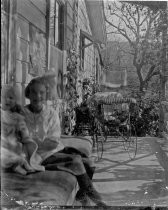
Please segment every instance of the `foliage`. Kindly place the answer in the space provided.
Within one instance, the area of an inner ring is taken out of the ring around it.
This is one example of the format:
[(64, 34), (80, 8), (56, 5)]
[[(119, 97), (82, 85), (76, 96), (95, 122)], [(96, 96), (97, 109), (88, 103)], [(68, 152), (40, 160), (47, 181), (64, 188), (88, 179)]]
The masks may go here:
[(137, 105), (135, 109), (131, 107), (131, 120), (134, 125), (135, 125), (137, 134), (139, 136), (143, 136), (148, 135), (157, 136), (159, 131), (159, 84), (157, 84), (158, 80), (154, 80), (150, 85), (150, 89), (145, 92), (145, 94), (143, 94), (139, 91), (137, 90), (128, 94), (128, 93), (129, 92), (125, 93), (125, 97), (127, 94), (127, 96), (136, 98), (137, 102)]
[(135, 66), (139, 81), (139, 88), (142, 93), (148, 86), (149, 82), (154, 75), (160, 75), (159, 68), (161, 57), (160, 51), (161, 47), (161, 38), (155, 34), (160, 34), (158, 32), (158, 25), (162, 23), (160, 17), (161, 11), (153, 11), (146, 7), (140, 5), (136, 5), (129, 3), (121, 2), (123, 3), (110, 2), (107, 6), (106, 16), (105, 18), (109, 28), (108, 35), (112, 34), (113, 36), (117, 36), (121, 37), (125, 39), (129, 42), (130, 49), (124, 51), (124, 53), (132, 54), (133, 58), (133, 65)]
[(159, 105), (158, 101), (150, 100), (152, 99), (147, 100), (145, 99), (141, 99), (138, 103), (138, 109), (134, 109), (134, 110), (131, 115), (131, 121), (134, 125), (136, 129), (137, 136), (144, 136), (148, 135), (153, 136), (158, 136), (159, 134)]
[(75, 133), (73, 134), (80, 135), (90, 135), (91, 130), (91, 126), (93, 118), (91, 113), (90, 110), (85, 102), (84, 102), (78, 106), (75, 110), (76, 114), (76, 124), (73, 132)]
[[(159, 134), (159, 98), (158, 87), (156, 82), (155, 79), (152, 83), (151, 81), (151, 87), (154, 83), (156, 87), (150, 88), (150, 91), (146, 91), (146, 92), (145, 96), (143, 93), (142, 95), (140, 91), (135, 92), (133, 96), (131, 92), (129, 96), (127, 92), (123, 93), (122, 92), (123, 96), (129, 97), (133, 97), (137, 99), (137, 106), (133, 107), (130, 107), (131, 116), (131, 120), (132, 124), (134, 124), (136, 130), (137, 136), (147, 136), (145, 135), (158, 136)], [(83, 103), (75, 109), (76, 115), (76, 124), (75, 128), (74, 133), (78, 135), (91, 135), (92, 131), (93, 128), (91, 127), (93, 123), (93, 115), (94, 109), (90, 112), (87, 107), (85, 102), (88, 97), (94, 93), (94, 92), (96, 88), (96, 92), (98, 91), (97, 87), (92, 81), (87, 78), (83, 82), (84, 95), (83, 99)], [(118, 119), (118, 122), (112, 120), (111, 122), (113, 126), (113, 127), (117, 126), (126, 119), (125, 118), (124, 112), (118, 112), (116, 111), (115, 115), (115, 119)]]
[(67, 134), (71, 134), (74, 126), (75, 126), (75, 111), (74, 113), (75, 108), (77, 105), (77, 100), (79, 96), (78, 95), (76, 87), (77, 79), (78, 58), (78, 56), (75, 50), (74, 49), (70, 49), (68, 52), (67, 63), (67, 72), (64, 76), (67, 80), (67, 82), (65, 88), (65, 95), (66, 93), (65, 99), (67, 103), (67, 106), (64, 118), (64, 123), (65, 131), (63, 131)]
[(67, 83), (65, 89), (66, 95), (66, 99), (68, 102), (70, 109), (73, 109), (76, 105), (78, 96), (76, 88), (77, 76), (77, 62), (78, 56), (74, 49), (70, 49), (68, 54), (67, 63), (67, 71), (66, 75), (63, 76), (67, 78)]
[[(137, 102), (137, 106), (131, 106), (130, 108), (130, 112), (131, 116), (130, 119), (135, 128), (137, 136), (139, 136), (139, 137), (148, 135), (153, 136), (158, 136), (159, 134), (159, 105), (158, 100), (157, 98), (145, 97), (141, 97)], [(126, 120), (128, 116), (125, 111), (118, 111), (120, 110), (113, 111), (111, 118), (105, 119), (103, 119), (103, 115), (101, 115), (101, 111), (98, 115), (97, 111), (93, 110), (89, 110), (85, 103), (82, 103), (81, 105), (76, 108), (76, 125), (74, 131), (75, 134), (80, 135), (92, 135), (93, 133), (94, 128), (93, 126), (95, 121), (94, 114), (97, 113), (96, 116), (101, 119), (99, 119), (98, 124), (102, 124), (103, 121), (105, 126), (104, 130), (108, 130), (108, 131), (110, 135), (114, 136), (118, 133), (115, 132), (115, 128), (119, 127), (120, 129), (120, 123), (122, 123)]]
[(78, 135), (90, 135), (91, 131), (91, 127), (90, 126), (93, 119), (93, 117), (86, 103), (87, 99), (95, 93), (99, 91), (100, 89), (98, 84), (96, 83), (95, 82), (94, 77), (90, 77), (92, 78), (85, 78), (82, 83), (83, 98), (83, 102), (79, 105), (77, 106), (75, 110), (76, 116), (76, 124), (73, 132)]
[(84, 79), (82, 84), (83, 94), (83, 102), (85, 102), (90, 96), (99, 91), (100, 91), (100, 87), (99, 86), (95, 81), (94, 77), (90, 77), (92, 78), (86, 78)]
[[(75, 127), (76, 127), (76, 123), (78, 123), (78, 120), (76, 120), (76, 110), (81, 108), (82, 110), (83, 106), (83, 103), (80, 105), (78, 105), (77, 100), (79, 97), (78, 92), (77, 94), (77, 89), (76, 85), (77, 83), (78, 59), (79, 61), (78, 55), (74, 49), (70, 49), (69, 52), (67, 60), (67, 74), (63, 76), (67, 78), (67, 83), (65, 89), (66, 95), (67, 107), (66, 112), (64, 118), (64, 124), (65, 130), (64, 128), (66, 134), (72, 134)], [(85, 78), (82, 83), (83, 102), (84, 102), (88, 99), (87, 98), (99, 90), (98, 85), (95, 83), (94, 78), (90, 77), (92, 78)]]

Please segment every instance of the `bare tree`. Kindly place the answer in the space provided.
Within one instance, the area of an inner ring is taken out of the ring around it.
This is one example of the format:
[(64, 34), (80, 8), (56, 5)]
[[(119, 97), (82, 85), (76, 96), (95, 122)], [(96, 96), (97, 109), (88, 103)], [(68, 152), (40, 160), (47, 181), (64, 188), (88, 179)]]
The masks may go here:
[(108, 35), (119, 36), (127, 40), (130, 46), (129, 50), (122, 50), (126, 53), (130, 53), (133, 57), (133, 65), (135, 66), (136, 70), (139, 80), (139, 89), (142, 93), (148, 86), (149, 82), (154, 75), (159, 75), (160, 73), (159, 64), (160, 66), (160, 58), (161, 56), (159, 52), (161, 48), (161, 40), (159, 36), (156, 36), (156, 28), (158, 28), (159, 23), (160, 11), (153, 11), (146, 7), (139, 5), (134, 5), (129, 2), (129, 4), (125, 2), (120, 2), (110, 1), (105, 3), (105, 19), (107, 23)]

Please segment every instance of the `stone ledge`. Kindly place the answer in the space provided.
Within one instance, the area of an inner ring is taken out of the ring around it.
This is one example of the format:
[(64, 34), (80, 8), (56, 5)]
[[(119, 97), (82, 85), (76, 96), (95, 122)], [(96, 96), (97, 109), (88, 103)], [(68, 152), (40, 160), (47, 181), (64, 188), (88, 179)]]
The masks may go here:
[(75, 177), (69, 173), (61, 171), (44, 171), (46, 172), (41, 172), (24, 176), (18, 174), (12, 173), (3, 173), (2, 176), (1, 183), (1, 187), (2, 191), (6, 193), (9, 197), (13, 198), (17, 201), (21, 201), (30, 203), (49, 203), (55, 205), (72, 205), (74, 201), (77, 189), (77, 182)]
[[(21, 201), (31, 203), (35, 202), (47, 204), (48, 203), (55, 205), (67, 206), (73, 205), (78, 187), (76, 178), (69, 173), (62, 171), (47, 171), (43, 172), (39, 172), (25, 176), (13, 173), (1, 173), (1, 187), (2, 191), (6, 193), (9, 197), (13, 198), (17, 201)], [(92, 142), (89, 137), (69, 136), (61, 136), (61, 140), (65, 146), (69, 146), (77, 149), (85, 154), (89, 157), (92, 151)]]

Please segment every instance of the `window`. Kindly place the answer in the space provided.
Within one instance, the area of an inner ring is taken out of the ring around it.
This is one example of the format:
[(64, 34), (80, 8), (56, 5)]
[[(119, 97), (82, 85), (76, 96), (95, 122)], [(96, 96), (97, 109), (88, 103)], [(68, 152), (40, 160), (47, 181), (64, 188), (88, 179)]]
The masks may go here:
[(85, 52), (85, 48), (86, 48), (92, 45), (93, 43), (94, 45), (93, 37), (86, 32), (85, 32), (81, 30), (80, 33), (80, 54), (81, 62), (81, 66), (84, 70), (84, 64)]
[(99, 82), (99, 67), (98, 58), (96, 58), (96, 82)]
[(85, 53), (85, 47), (84, 49), (85, 43), (85, 39), (82, 35), (81, 40), (81, 66), (84, 70), (84, 58), (85, 56), (84, 57)]
[[(15, 81), (15, 75), (13, 70), (15, 69), (15, 62), (13, 62), (15, 59), (16, 45), (17, 44), (12, 41), (16, 38), (15, 27), (12, 27), (14, 24), (16, 20), (13, 18), (12, 18), (16, 11), (16, 1), (5, 0), (1, 0), (1, 84), (7, 83), (11, 83)], [(11, 45), (9, 44), (10, 42), (11, 44)], [(12, 37), (11, 35), (12, 33)]]
[(62, 50), (63, 48), (64, 29), (64, 6), (62, 2), (57, 0), (50, 0), (50, 38), (51, 44), (57, 47)]

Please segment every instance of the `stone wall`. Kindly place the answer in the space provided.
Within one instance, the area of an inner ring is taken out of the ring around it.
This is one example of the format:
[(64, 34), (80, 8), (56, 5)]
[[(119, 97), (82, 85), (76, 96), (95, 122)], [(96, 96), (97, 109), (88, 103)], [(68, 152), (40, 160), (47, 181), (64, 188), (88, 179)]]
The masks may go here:
[[(74, 47), (79, 57), (78, 68), (78, 78), (77, 80), (82, 82), (84, 80), (83, 79), (91, 77), (96, 75), (96, 57), (98, 61), (98, 69), (101, 69), (100, 64), (100, 60), (98, 50), (92, 45), (84, 49), (84, 69), (81, 65), (81, 45), (80, 40), (81, 42), (81, 38), (80, 34), (81, 30), (87, 33), (92, 36), (92, 31), (90, 25), (90, 21), (88, 16), (86, 4), (84, 0), (77, 1), (73, 0), (67, 0), (67, 6), (66, 13), (67, 17), (66, 21), (66, 47), (67, 51), (70, 47)], [(80, 103), (82, 99), (82, 83), (78, 82), (77, 83), (77, 90), (80, 97), (78, 101)], [(88, 43), (86, 39), (86, 41), (86, 46)]]
[[(101, 69), (100, 58), (99, 53), (97, 48), (92, 44), (91, 46), (85, 48), (84, 55), (84, 64), (83, 68), (79, 68), (78, 77), (79, 75), (79, 80), (83, 81), (83, 79), (88, 78), (92, 78), (90, 77), (97, 79), (97, 82), (99, 82), (101, 74)], [(78, 41), (77, 39), (78, 47), (78, 51), (80, 55), (80, 30), (81, 30), (87, 33), (93, 37), (93, 35), (90, 21), (87, 10), (86, 3), (84, 0), (80, 0), (78, 4)], [(85, 40), (85, 45), (89, 44), (91, 42), (86, 39)]]
[[(45, 70), (46, 58), (46, 1), (40, 0), (26, 0), (6, 1), (4, 0), (2, 4), (4, 3), (3, 13), (4, 17), (3, 25), (1, 25), (3, 29), (3, 35), (1, 42), (3, 45), (3, 54), (5, 51), (5, 56), (1, 65), (2, 69), (2, 84), (7, 83), (14, 84), (18, 87), (20, 95), (20, 103), (24, 105), (26, 102), (24, 95), (24, 90), (26, 86), (33, 76), (37, 76), (42, 74)], [(6, 37), (4, 37), (6, 33)]]
[[(12, 83), (16, 84), (19, 90), (21, 96), (20, 99), (20, 103), (23, 105), (29, 102), (24, 98), (24, 90), (27, 85), (32, 78), (44, 74), (49, 68), (55, 71), (57, 75), (55, 93), (55, 97), (61, 98), (63, 94), (63, 87), (62, 83), (63, 75), (63, 62), (64, 52), (51, 44), (48, 48), (47, 38), (49, 37), (49, 30), (47, 26), (47, 1), (41, 0), (27, 0), (5, 1), (3, 2), (9, 2), (8, 7), (5, 5), (3, 10), (3, 34), (4, 36), (9, 33), (9, 37), (6, 35), (6, 39), (3, 38), (3, 50), (6, 54), (4, 61), (1, 65), (2, 69), (2, 77), (3, 83)], [(51, 50), (47, 53), (47, 49)], [(9, 22), (11, 24), (6, 24)]]
[[(78, 47), (78, 51), (80, 54), (80, 30), (82, 30), (86, 32), (91, 35), (92, 35), (92, 30), (91, 32), (90, 24), (88, 16), (86, 7), (85, 2), (86, 1), (83, 0), (79, 1), (78, 14), (78, 41), (77, 39)], [(90, 76), (93, 73), (94, 69), (94, 46), (92, 45), (86, 48), (85, 47), (84, 58), (84, 69), (79, 69), (81, 72), (81, 76), (83, 79)], [(84, 44), (88, 44), (87, 42)]]

